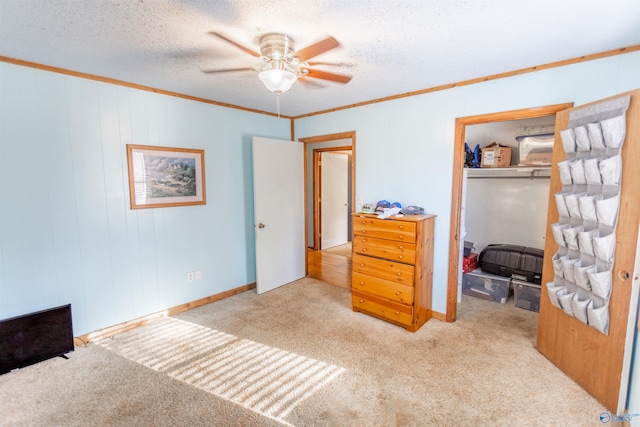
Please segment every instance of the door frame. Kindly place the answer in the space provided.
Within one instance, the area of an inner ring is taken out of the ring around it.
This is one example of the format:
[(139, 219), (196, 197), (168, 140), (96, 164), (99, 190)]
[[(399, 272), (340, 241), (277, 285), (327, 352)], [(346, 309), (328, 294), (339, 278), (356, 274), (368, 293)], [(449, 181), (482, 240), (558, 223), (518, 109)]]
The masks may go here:
[(457, 309), (460, 245), (460, 222), (461, 216), (464, 157), (464, 147), (466, 126), (471, 125), (484, 124), (496, 122), (545, 117), (554, 115), (558, 112), (573, 107), (573, 102), (553, 105), (472, 116), (457, 118), (455, 125), (451, 208), (449, 257), (448, 266), (447, 299), (445, 318), (446, 322), (455, 322), (457, 315)]
[[(320, 159), (322, 153), (335, 152), (351, 151), (353, 157), (353, 151), (351, 146), (340, 146), (336, 147), (330, 147), (317, 149), (313, 149), (313, 233), (313, 245), (311, 249), (318, 250), (322, 247), (321, 242), (321, 222), (322, 218), (321, 211), (321, 204), (320, 199), (322, 187), (322, 183), (320, 171), (321, 166)], [(354, 183), (352, 170), (350, 173), (352, 185)], [(353, 202), (353, 193), (351, 199), (351, 207)], [(351, 161), (350, 167), (353, 168), (353, 161)]]
[[(351, 139), (351, 148), (352, 152), (351, 159), (352, 180), (351, 187), (351, 211), (353, 214), (355, 207), (356, 181), (356, 131), (345, 132), (307, 137), (296, 139), (305, 144), (304, 157), (304, 188), (305, 240), (305, 244), (308, 249), (308, 230), (309, 226), (308, 215), (308, 172), (307, 149), (307, 144), (311, 144), (346, 139)], [(316, 239), (314, 230), (314, 249), (316, 249)], [(314, 215), (314, 229), (317, 222)]]

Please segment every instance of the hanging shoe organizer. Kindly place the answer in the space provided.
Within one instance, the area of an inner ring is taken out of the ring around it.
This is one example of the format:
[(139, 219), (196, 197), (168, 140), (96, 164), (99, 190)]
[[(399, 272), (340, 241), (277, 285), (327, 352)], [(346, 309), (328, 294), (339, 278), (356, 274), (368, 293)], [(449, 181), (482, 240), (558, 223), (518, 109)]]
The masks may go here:
[(625, 113), (629, 106), (630, 95), (570, 112), (568, 128), (559, 132), (566, 158), (558, 162), (562, 191), (554, 194), (559, 216), (558, 222), (551, 225), (552, 233), (558, 246), (558, 252), (553, 256), (554, 280), (546, 284), (551, 304), (608, 336), (609, 320), (609, 300), (612, 288), (612, 273), (615, 256), (616, 228), (620, 203), (620, 190), (622, 171), (621, 151), (626, 132)]

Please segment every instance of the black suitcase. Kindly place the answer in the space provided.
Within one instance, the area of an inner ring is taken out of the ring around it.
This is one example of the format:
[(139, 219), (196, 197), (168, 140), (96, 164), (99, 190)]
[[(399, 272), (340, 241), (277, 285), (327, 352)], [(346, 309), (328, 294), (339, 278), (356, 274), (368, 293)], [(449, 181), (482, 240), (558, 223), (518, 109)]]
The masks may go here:
[(541, 279), (544, 251), (539, 249), (515, 245), (503, 244), (491, 244), (484, 248), (479, 255), (479, 265), (482, 271), (492, 274), (499, 275), (505, 277), (510, 277), (532, 283), (541, 284)]

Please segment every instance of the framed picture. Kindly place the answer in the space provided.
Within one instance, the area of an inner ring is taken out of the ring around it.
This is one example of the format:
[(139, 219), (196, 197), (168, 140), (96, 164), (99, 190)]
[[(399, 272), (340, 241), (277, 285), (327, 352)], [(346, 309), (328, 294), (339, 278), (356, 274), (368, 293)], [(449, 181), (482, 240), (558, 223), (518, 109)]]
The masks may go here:
[(131, 209), (200, 205), (206, 204), (204, 156), (204, 150), (127, 144), (127, 151), (129, 183)]

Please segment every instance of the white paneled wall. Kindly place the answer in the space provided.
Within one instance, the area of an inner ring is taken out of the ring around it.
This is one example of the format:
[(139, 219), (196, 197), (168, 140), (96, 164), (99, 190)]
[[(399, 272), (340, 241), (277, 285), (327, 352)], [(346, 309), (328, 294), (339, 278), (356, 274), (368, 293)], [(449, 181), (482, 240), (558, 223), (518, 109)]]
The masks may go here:
[[(250, 141), (253, 135), (289, 139), (290, 120), (231, 109), (4, 63), (0, 63), (0, 319), (66, 303), (72, 303), (74, 334), (79, 335), (254, 282), (255, 274), (251, 157)], [(129, 209), (126, 147), (128, 143), (205, 149), (207, 205), (136, 210)], [(198, 270), (202, 273), (202, 280), (187, 283), (186, 274)]]

